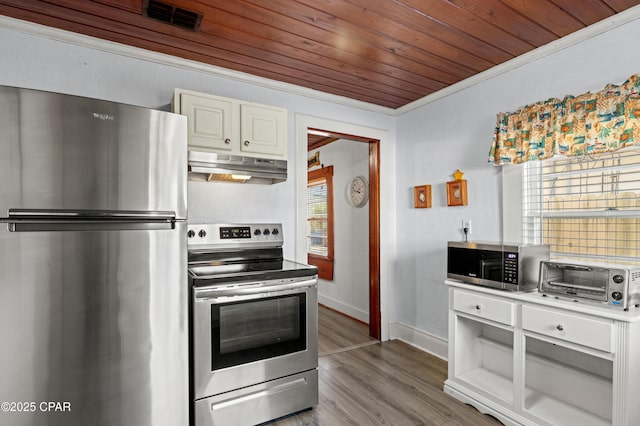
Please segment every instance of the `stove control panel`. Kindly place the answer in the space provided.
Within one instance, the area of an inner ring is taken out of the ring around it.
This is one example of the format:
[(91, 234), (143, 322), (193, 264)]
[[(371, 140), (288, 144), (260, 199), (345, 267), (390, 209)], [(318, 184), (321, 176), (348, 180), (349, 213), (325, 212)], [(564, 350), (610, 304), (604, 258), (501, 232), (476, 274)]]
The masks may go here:
[(219, 229), (220, 239), (233, 239), (240, 238), (244, 239), (248, 238), (252, 238), (251, 230), (249, 226), (240, 226), (238, 227), (220, 227)]
[(235, 244), (239, 245), (256, 243), (274, 245), (282, 245), (283, 240), (282, 233), (282, 224), (190, 224), (189, 223), (187, 233), (188, 246), (213, 245), (224, 245)]

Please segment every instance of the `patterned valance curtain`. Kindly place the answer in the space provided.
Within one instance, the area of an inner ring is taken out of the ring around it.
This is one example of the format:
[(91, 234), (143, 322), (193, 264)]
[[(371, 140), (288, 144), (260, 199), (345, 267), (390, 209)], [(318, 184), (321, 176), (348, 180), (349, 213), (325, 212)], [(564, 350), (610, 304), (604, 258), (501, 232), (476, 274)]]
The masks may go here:
[(622, 148), (635, 146), (640, 147), (640, 73), (632, 76), (620, 86), (607, 85), (603, 91), (576, 96), (568, 96), (563, 99), (551, 99), (522, 107), (513, 113), (500, 113), (497, 117), (497, 122), (489, 157), (489, 163), (496, 165), (523, 163), (527, 161), (547, 159), (556, 155), (577, 156), (615, 151)]

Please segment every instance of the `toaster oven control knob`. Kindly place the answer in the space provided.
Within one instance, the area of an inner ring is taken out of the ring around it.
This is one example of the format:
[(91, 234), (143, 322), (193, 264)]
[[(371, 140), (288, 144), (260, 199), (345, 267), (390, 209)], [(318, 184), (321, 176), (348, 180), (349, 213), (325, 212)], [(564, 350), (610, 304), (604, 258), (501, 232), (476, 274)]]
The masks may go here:
[(621, 275), (617, 274), (612, 277), (613, 281), (618, 284), (622, 283), (624, 281), (624, 277)]
[(267, 228), (265, 228), (263, 232), (264, 235), (267, 236), (270, 234), (270, 230)]
[(256, 236), (260, 236), (262, 232), (261, 231), (260, 229), (255, 229), (254, 231), (254, 235)]
[(206, 231), (203, 229), (201, 229), (198, 234), (200, 236), (198, 237), (204, 238), (206, 235)]
[(273, 235), (277, 235), (279, 234), (279, 230), (277, 228), (273, 228), (272, 233)]
[(189, 239), (190, 238), (193, 238), (195, 235), (195, 231), (193, 230), (189, 230), (187, 235)]
[(622, 293), (617, 291), (614, 291), (611, 295), (612, 298), (617, 301), (621, 300), (623, 297)]

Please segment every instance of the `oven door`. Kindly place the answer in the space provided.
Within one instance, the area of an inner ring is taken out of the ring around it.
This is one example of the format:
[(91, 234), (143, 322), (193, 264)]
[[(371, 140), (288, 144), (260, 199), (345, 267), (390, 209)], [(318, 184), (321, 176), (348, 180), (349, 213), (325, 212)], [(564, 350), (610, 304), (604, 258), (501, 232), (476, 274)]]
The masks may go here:
[(547, 262), (543, 262), (541, 269), (541, 279), (539, 285), (540, 292), (544, 293), (564, 295), (575, 299), (579, 298), (607, 302), (609, 293), (608, 284), (610, 281), (610, 268), (593, 267), (583, 265)]
[(317, 281), (315, 277), (199, 287), (193, 287), (193, 333), (192, 337), (194, 398), (199, 399), (308, 370), (317, 368), (318, 359), (317, 342)]

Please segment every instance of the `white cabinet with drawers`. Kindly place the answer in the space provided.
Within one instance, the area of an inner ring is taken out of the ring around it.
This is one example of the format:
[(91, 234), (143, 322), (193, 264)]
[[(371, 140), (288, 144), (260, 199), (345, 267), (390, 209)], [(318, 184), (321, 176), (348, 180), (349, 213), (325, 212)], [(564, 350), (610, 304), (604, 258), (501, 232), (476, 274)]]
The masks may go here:
[(640, 405), (636, 401), (640, 388), (640, 311), (631, 312), (544, 297), (538, 293), (512, 293), (447, 281), (449, 288), (449, 370), (445, 388), (446, 392), (486, 413), (491, 414), (507, 425), (607, 425), (626, 426), (640, 423)]
[(236, 155), (274, 159), (286, 159), (287, 149), (287, 111), (281, 108), (180, 89), (175, 89), (172, 108), (174, 112), (188, 116), (188, 141), (189, 149), (200, 151), (208, 151)]

